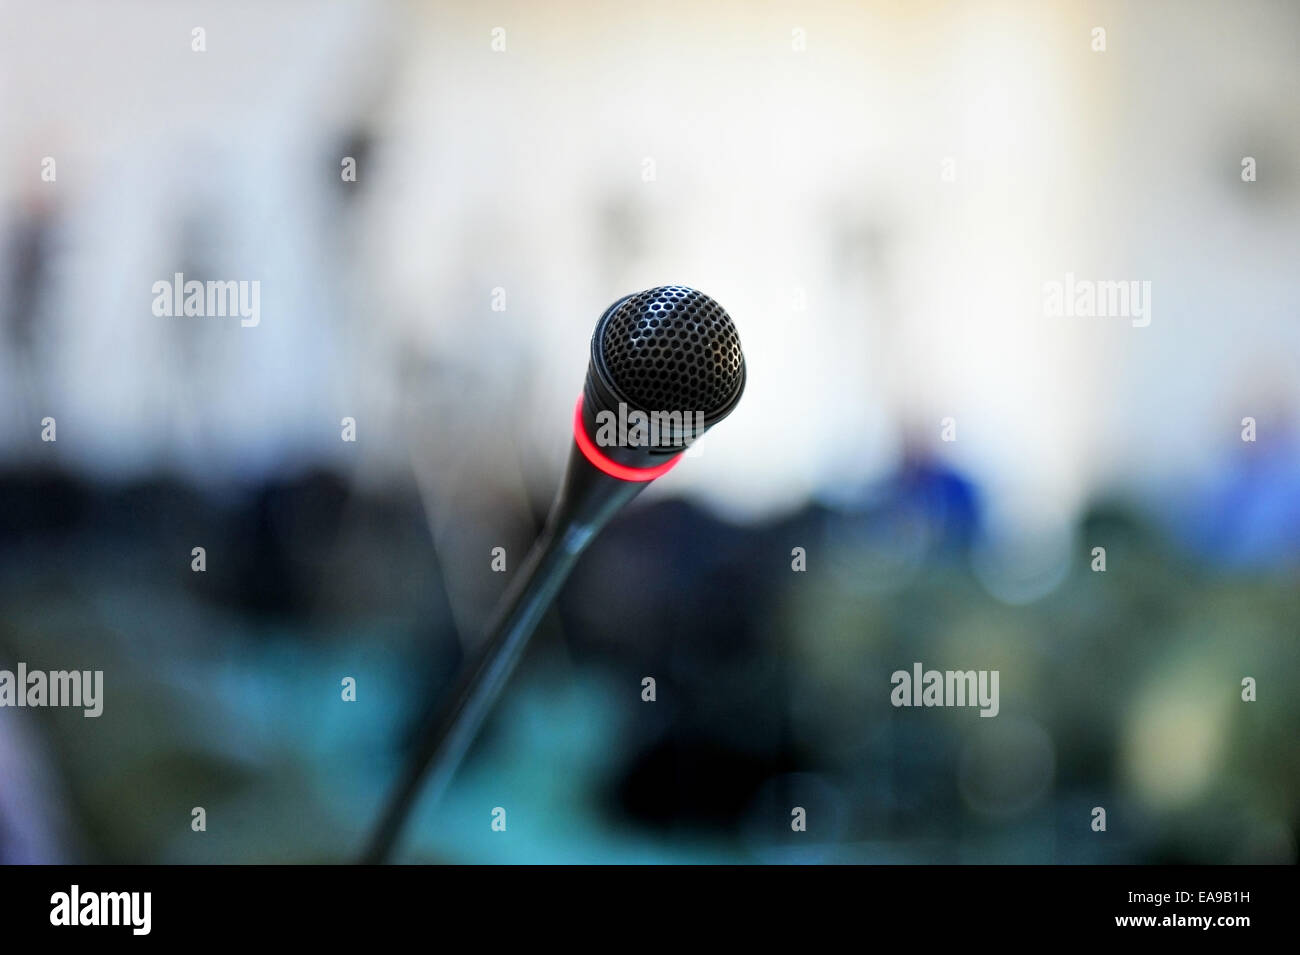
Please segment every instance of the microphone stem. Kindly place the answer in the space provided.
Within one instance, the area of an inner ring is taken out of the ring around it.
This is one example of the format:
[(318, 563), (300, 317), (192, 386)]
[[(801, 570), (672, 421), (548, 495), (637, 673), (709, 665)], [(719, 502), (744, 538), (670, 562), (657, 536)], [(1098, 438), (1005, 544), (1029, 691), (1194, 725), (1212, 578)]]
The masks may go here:
[(391, 797), (361, 862), (376, 864), (388, 859), (429, 773), (428, 785), (434, 802), (442, 795), (526, 648), (526, 644), (586, 547), (612, 516), (643, 489), (645, 484), (614, 479), (595, 468), (575, 445), (558, 497), (546, 526), (510, 582), (487, 629), (487, 635), (474, 665), (467, 669), (447, 698), (447, 702), (422, 728), (399, 783)]
[(445, 704), (424, 726), (401, 779), (361, 861), (378, 865), (388, 858), (428, 775), (429, 798), (434, 801), (440, 798), (524, 652), (530, 638), (596, 529), (574, 525), (562, 530), (549, 525), (525, 559), (502, 598), (477, 661), (458, 682)]

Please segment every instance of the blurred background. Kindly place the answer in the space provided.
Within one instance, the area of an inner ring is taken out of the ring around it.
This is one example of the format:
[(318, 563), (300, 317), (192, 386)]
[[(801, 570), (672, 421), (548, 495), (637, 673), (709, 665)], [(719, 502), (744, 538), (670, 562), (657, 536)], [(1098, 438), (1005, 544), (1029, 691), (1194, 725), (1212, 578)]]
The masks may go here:
[[(96, 3), (4, 2), (0, 62), (0, 668), (103, 669), (105, 711), (0, 708), (0, 861), (342, 862), (357, 853), (424, 713), (450, 684), (509, 575), (490, 570), (495, 546), (514, 570), (541, 525), (567, 455), (570, 416), (596, 318), (618, 296), (657, 284), (692, 284), (718, 299), (736, 319), (748, 362), (748, 389), (737, 412), (620, 518), (585, 557), (445, 800), (416, 811), (400, 860), (470, 862), (1295, 862), (1300, 821), (1300, 272), (1300, 6), (1279, 2), (866, 2)], [(891, 672), (926, 668), (1000, 670), (1001, 715), (890, 706)], [(1149, 322), (1046, 315), (1044, 285), (1064, 278), (1151, 282)], [(260, 282), (260, 319), (155, 316), (154, 282), (189, 279)], [(791, 807), (807, 808), (807, 832), (791, 832)], [(508, 810), (507, 832), (489, 829), (494, 807)]]

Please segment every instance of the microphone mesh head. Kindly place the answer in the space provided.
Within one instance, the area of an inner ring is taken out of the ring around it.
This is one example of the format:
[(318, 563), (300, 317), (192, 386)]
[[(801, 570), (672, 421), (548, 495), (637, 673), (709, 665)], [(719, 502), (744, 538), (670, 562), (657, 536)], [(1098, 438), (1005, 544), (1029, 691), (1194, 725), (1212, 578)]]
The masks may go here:
[(600, 344), (603, 361), (613, 383), (632, 405), (646, 411), (697, 411), (710, 415), (723, 409), (734, 399), (743, 379), (743, 358), (739, 337), (730, 316), (718, 303), (703, 293), (681, 285), (653, 288), (628, 297), (607, 318)]

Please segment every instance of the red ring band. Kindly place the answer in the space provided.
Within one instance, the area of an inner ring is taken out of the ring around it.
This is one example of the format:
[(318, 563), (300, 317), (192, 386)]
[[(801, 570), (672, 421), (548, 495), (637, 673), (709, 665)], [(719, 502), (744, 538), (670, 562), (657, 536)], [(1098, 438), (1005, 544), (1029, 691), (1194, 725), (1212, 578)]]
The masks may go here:
[(601, 451), (586, 432), (583, 421), (583, 396), (579, 394), (574, 419), (574, 437), (578, 447), (590, 463), (605, 474), (620, 480), (632, 482), (647, 482), (659, 477), (671, 470), (680, 460), (681, 452), (674, 456), (662, 465), (648, 468), (635, 468), (620, 464), (612, 460)]

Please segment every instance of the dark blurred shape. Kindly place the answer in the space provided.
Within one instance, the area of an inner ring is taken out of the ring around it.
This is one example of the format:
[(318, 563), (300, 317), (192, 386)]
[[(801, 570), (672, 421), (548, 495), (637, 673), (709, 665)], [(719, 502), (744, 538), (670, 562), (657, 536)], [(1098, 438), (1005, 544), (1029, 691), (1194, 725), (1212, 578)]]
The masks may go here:
[(23, 205), (21, 213), (14, 218), (5, 246), (1, 266), (7, 270), (6, 282), (0, 282), (0, 286), (8, 289), (7, 300), (0, 302), (0, 325), (19, 360), (29, 360), (35, 339), (34, 329), (43, 313), (42, 300), (49, 279), (55, 228), (54, 205), (44, 199), (32, 198)]

